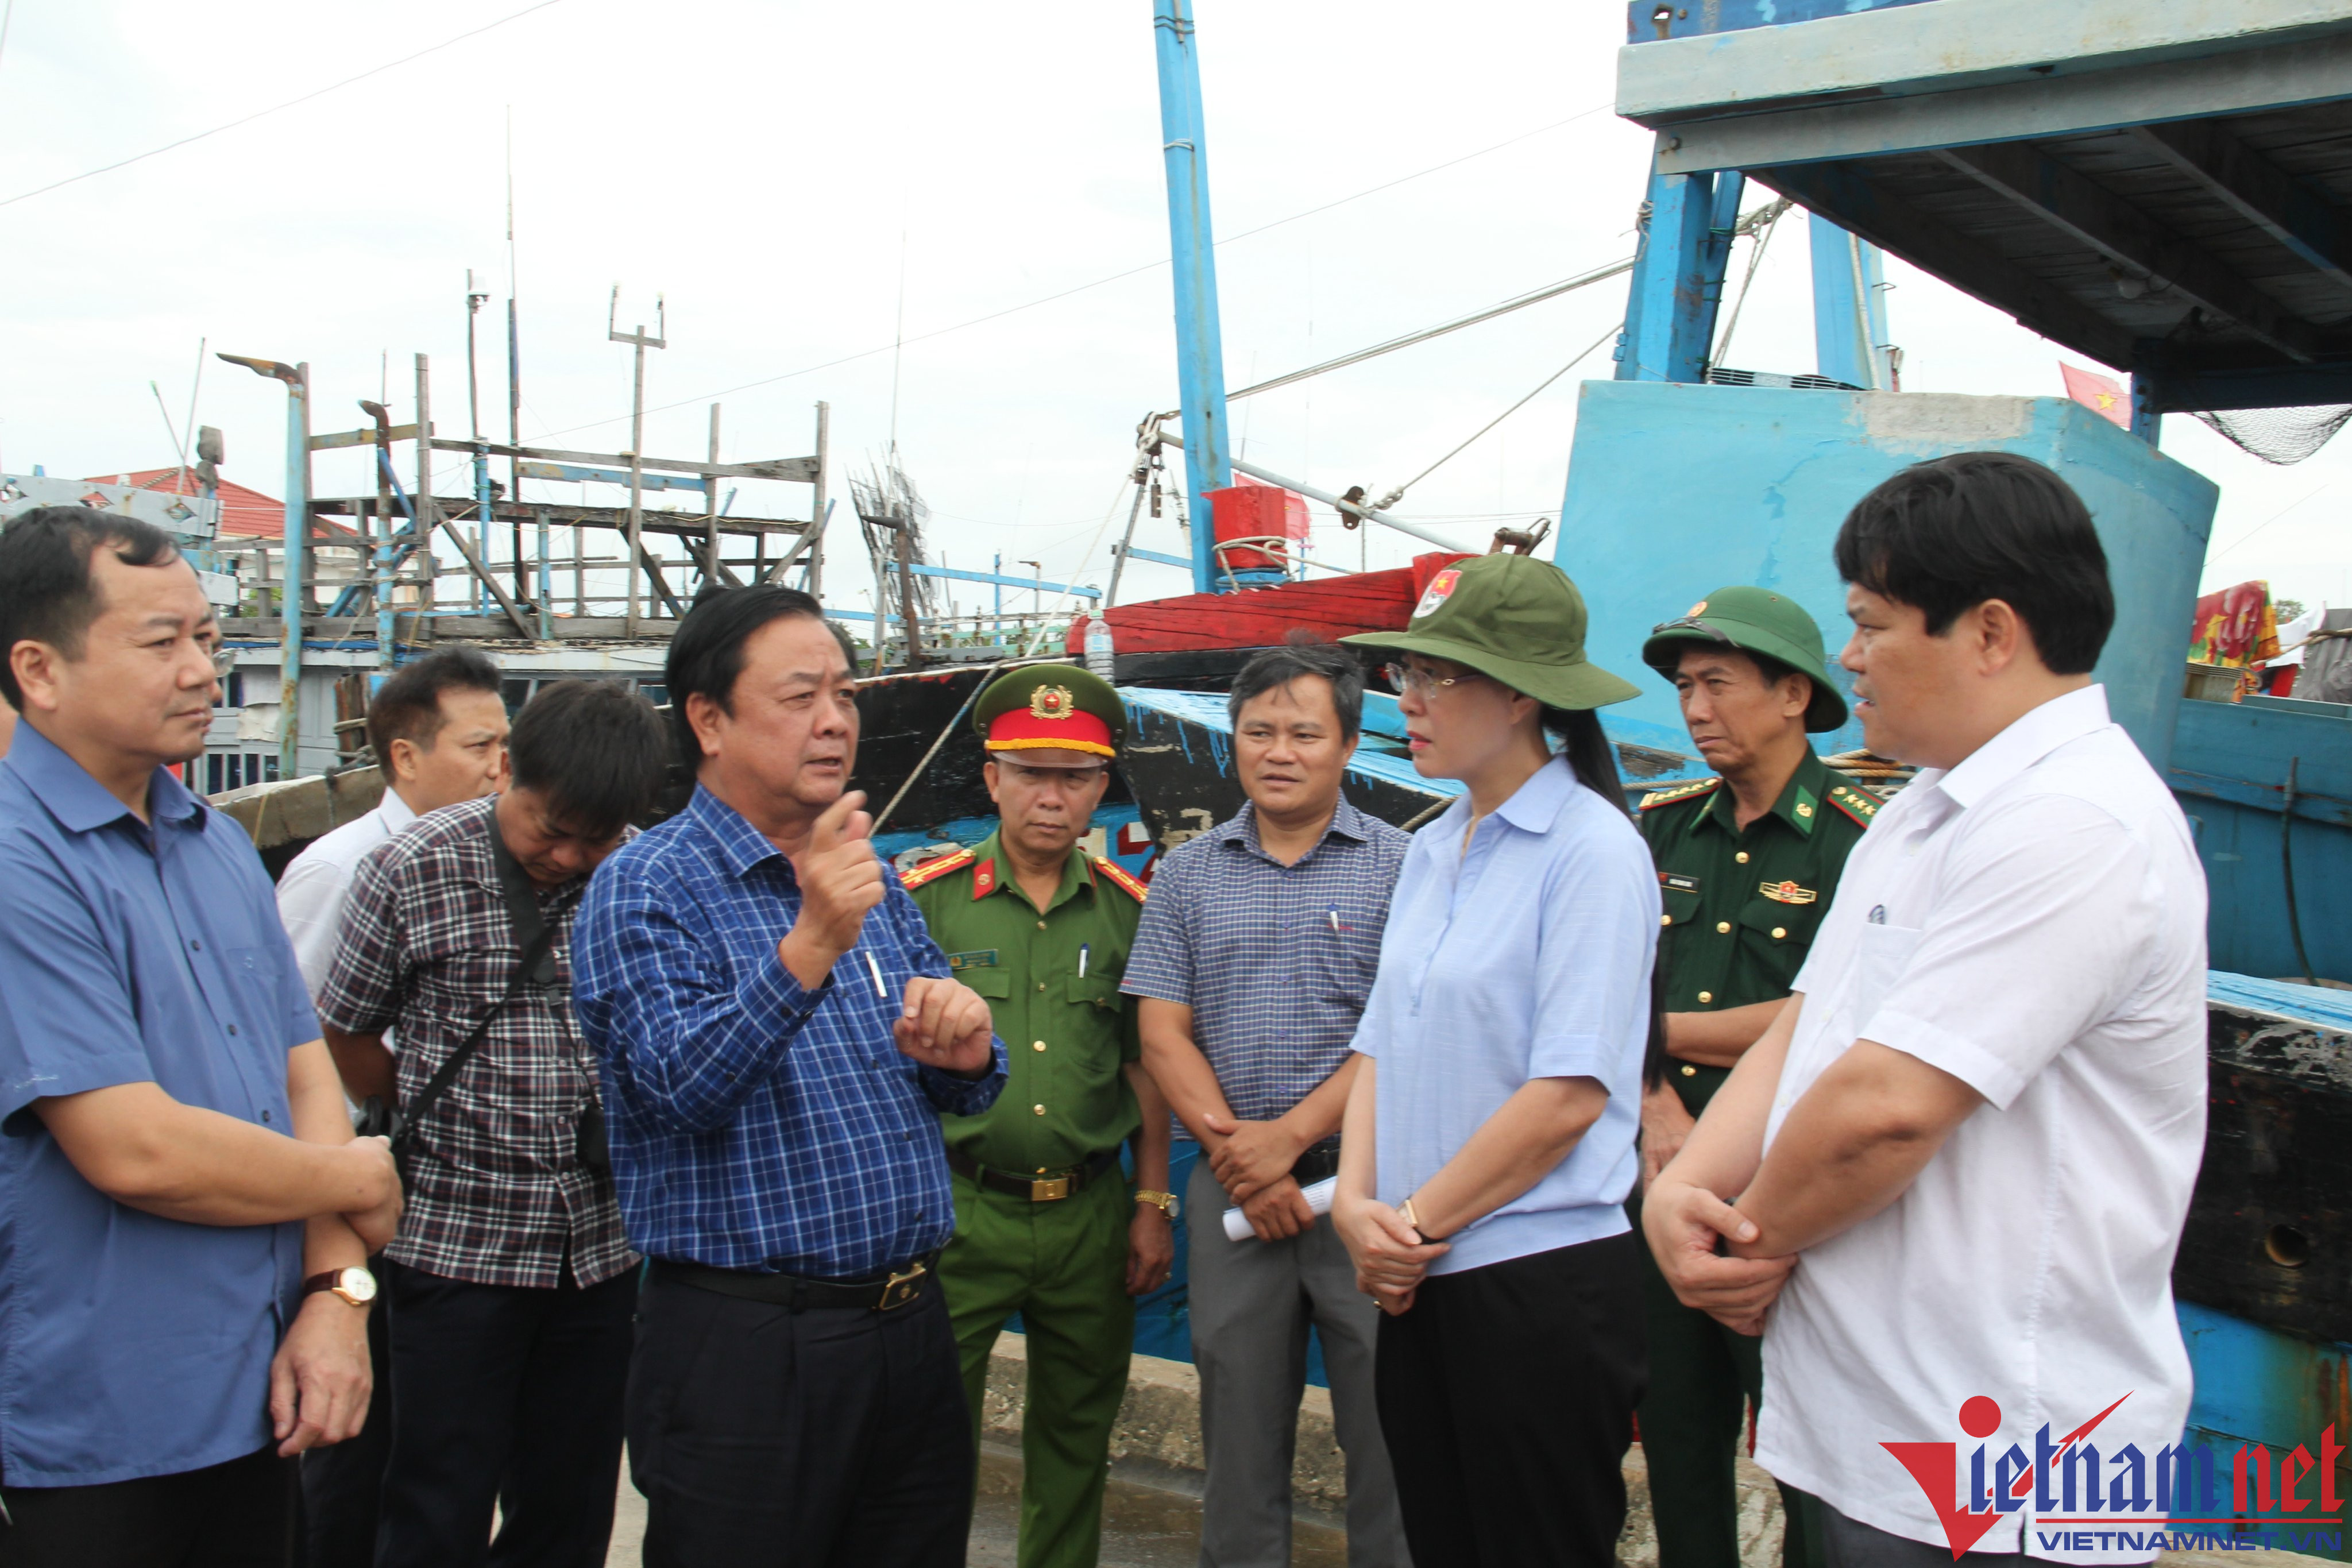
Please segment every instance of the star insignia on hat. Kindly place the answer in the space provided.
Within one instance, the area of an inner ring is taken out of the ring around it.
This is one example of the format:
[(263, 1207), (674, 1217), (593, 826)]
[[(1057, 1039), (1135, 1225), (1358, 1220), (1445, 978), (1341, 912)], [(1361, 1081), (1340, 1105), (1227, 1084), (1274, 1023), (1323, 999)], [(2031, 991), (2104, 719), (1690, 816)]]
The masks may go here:
[(1686, 613), (1686, 617), (1695, 617), (1703, 614), (1707, 607), (1708, 601), (1702, 599), (1692, 606)]
[(1035, 718), (1057, 721), (1068, 719), (1075, 710), (1075, 696), (1069, 688), (1061, 686), (1040, 686), (1031, 692), (1028, 710)]

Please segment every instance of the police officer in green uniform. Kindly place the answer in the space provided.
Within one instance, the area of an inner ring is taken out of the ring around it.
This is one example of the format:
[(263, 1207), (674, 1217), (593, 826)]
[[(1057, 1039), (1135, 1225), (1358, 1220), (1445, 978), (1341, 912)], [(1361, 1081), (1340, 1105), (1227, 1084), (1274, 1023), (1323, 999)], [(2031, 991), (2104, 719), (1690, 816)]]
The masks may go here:
[[(1814, 754), (1806, 735), (1843, 724), (1847, 706), (1827, 677), (1821, 629), (1799, 605), (1762, 588), (1725, 587), (1653, 632), (1643, 659), (1676, 686), (1691, 739), (1717, 777), (1660, 789), (1643, 800), (1638, 817), (1660, 879), (1664, 916), (1656, 966), (1664, 1051), (1654, 1047), (1643, 1110), (1643, 1181), (1664, 1166), (1741, 1054), (1763, 1034), (1785, 1001), (1849, 853), (1878, 807), (1875, 795), (1834, 775)], [(1643, 1254), (1651, 1381), (1638, 1413), (1663, 1568), (1739, 1568), (1734, 1466), (1749, 1400), (1761, 1404), (1760, 1342), (1678, 1303), (1646, 1249)], [(1819, 1534), (1805, 1528), (1809, 1500), (1783, 1487), (1787, 1568), (1820, 1568)]]
[[(986, 1113), (943, 1118), (956, 1208), (956, 1234), (939, 1263), (977, 1433), (991, 1350), (1008, 1318), (1019, 1312), (1026, 1333), (1027, 1394), (1018, 1560), (1022, 1568), (1089, 1568), (1097, 1562), (1108, 1439), (1126, 1390), (1137, 1297), (1164, 1282), (1172, 1262), (1175, 1200), (1167, 1191), (1171, 1114), (1142, 1066), (1133, 1008), (1118, 989), (1145, 888), (1118, 866), (1080, 849), (1126, 727), (1123, 706), (1108, 684), (1078, 668), (1051, 665), (1011, 671), (989, 685), (974, 706), (974, 724), (988, 753), (983, 773), (1001, 816), (999, 830), (976, 847), (921, 864), (903, 878), (959, 980), (987, 998), (1011, 1064), (1007, 1087)], [(1135, 1184), (1120, 1170), (1120, 1148), (1134, 1143)]]

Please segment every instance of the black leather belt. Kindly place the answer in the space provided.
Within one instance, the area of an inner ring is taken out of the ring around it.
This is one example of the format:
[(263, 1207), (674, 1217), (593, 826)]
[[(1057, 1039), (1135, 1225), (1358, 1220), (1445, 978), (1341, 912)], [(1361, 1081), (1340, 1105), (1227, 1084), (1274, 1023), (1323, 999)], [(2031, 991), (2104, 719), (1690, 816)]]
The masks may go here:
[(775, 1273), (725, 1269), (694, 1263), (656, 1258), (651, 1265), (654, 1277), (715, 1293), (789, 1308), (795, 1312), (810, 1309), (842, 1308), (885, 1311), (913, 1302), (928, 1289), (936, 1278), (932, 1269), (940, 1255), (936, 1249), (879, 1278), (850, 1281), (818, 1280)]
[(982, 1165), (959, 1151), (948, 1149), (947, 1159), (950, 1168), (985, 1187), (1033, 1202), (1058, 1201), (1076, 1194), (1097, 1177), (1117, 1166), (1119, 1152), (1115, 1149), (1097, 1153), (1081, 1166), (1060, 1173), (1032, 1175), (1017, 1174)]
[(1290, 1174), (1302, 1187), (1334, 1176), (1338, 1173), (1340, 1155), (1340, 1146), (1337, 1139), (1305, 1151), (1293, 1164)]

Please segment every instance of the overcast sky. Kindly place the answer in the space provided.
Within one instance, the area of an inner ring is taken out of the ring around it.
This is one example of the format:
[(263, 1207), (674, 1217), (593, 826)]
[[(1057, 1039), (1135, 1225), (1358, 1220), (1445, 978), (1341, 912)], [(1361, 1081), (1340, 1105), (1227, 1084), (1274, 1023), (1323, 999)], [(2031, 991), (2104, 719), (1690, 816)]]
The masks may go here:
[[(1164, 204), (1149, 0), (1039, 0), (1005, 10), (918, 0), (864, 5), (723, 0), (557, 0), (502, 26), (247, 126), (0, 209), (0, 466), (88, 476), (173, 460), (150, 380), (182, 419), (200, 337), (217, 350), (312, 363), (320, 429), (351, 428), (386, 381), (399, 418), (413, 411), (413, 355), (430, 354), (440, 432), (465, 432), (465, 272), (492, 279), (482, 371), (487, 427), (504, 435), (505, 133), (512, 108), (526, 441), (604, 450), (626, 445), (630, 351), (604, 341), (608, 291), (621, 283), (625, 330), (667, 296), (670, 348), (650, 356), (647, 454), (699, 458), (717, 399), (729, 458), (798, 456), (811, 449), (814, 402), (831, 402), (836, 464), (856, 466), (888, 446), (894, 409), (902, 459), (935, 509), (934, 556), (1102, 583), (1135, 421), (1176, 403)], [(1648, 139), (1608, 111), (1624, 7), (1609, 0), (1438, 7), (1385, 0), (1200, 0), (1199, 18), (1229, 384), (1237, 386), (1459, 314), (1630, 254)], [(420, 0), (373, 8), (292, 0), (16, 0), (0, 65), (0, 200), (237, 118), (512, 15), (529, 0)], [(1616, 279), (1445, 340), (1234, 405), (1251, 458), (1316, 485), (1383, 491), (1417, 472), (1603, 335), (1623, 312)], [(2291, 468), (2263, 466), (2184, 416), (2168, 418), (2164, 447), (2223, 486), (2208, 584), (2268, 574), (2277, 593), (2352, 604), (2351, 439)], [(1608, 374), (1606, 349), (1413, 489), (1396, 510), (1477, 544), (1496, 522), (1557, 513), (1580, 376)], [(2058, 395), (2057, 349), (1940, 283), (1891, 263), (1890, 321), (1911, 391)], [(1769, 253), (1730, 361), (1759, 369), (1813, 369), (1802, 226), (1791, 221)], [(280, 494), (284, 398), (277, 384), (215, 361), (205, 370), (198, 419), (226, 431), (229, 478)], [(1417, 545), (1394, 534), (1347, 535), (1319, 512), (1315, 553), (1339, 563), (1400, 563)], [(804, 488), (746, 487), (737, 512), (798, 516)], [(854, 605), (866, 577), (856, 550), (835, 551), (830, 586)], [(1182, 573), (1142, 566), (1122, 598), (1185, 590)], [(321, 458), (321, 494), (364, 485), (364, 463)], [(1170, 520), (1138, 543), (1181, 549)]]

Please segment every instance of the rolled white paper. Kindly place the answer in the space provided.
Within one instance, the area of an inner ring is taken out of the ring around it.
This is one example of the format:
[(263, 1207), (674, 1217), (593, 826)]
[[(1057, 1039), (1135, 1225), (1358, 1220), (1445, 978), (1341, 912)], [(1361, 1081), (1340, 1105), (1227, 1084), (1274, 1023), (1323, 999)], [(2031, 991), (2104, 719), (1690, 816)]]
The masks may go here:
[[(1329, 1213), (1336, 1186), (1336, 1176), (1314, 1183), (1301, 1190), (1312, 1212), (1318, 1216)], [(1239, 1205), (1224, 1210), (1223, 1227), (1228, 1238), (1236, 1241), (1253, 1238), (1255, 1231)]]

